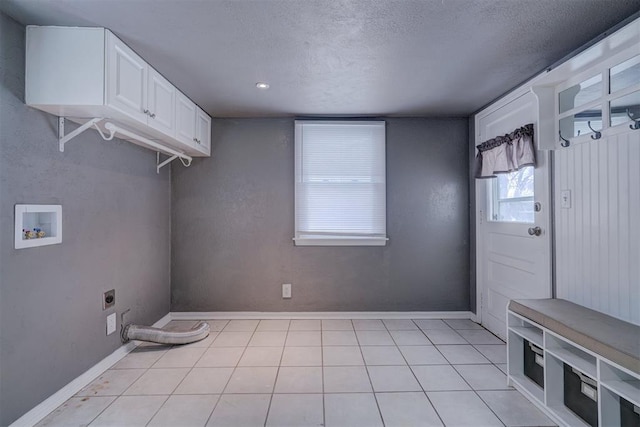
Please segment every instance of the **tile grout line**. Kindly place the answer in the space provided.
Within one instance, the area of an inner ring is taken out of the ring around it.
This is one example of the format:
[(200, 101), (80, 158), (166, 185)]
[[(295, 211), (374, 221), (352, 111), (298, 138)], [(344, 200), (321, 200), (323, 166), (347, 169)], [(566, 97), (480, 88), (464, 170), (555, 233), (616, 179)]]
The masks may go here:
[[(217, 335), (209, 346), (205, 351), (202, 356), (194, 366), (195, 369), (195, 367), (199, 361), (208, 351), (208, 350), (212, 348), (215, 341), (224, 329), (228, 325), (230, 321), (228, 319), (220, 331), (216, 331)], [(210, 413), (205, 422), (205, 426), (207, 425), (219, 403), (222, 398), (223, 393), (221, 392), (218, 396), (218, 397)], [(239, 364), (239, 359), (238, 362)], [(226, 383), (225, 386), (226, 388)]]
[[(101, 415), (116, 402), (119, 398), (123, 396), (126, 391), (127, 390), (140, 378), (148, 371), (151, 367), (147, 368), (136, 368), (139, 369), (144, 369), (144, 372), (139, 376), (126, 388), (120, 394), (116, 395), (113, 396), (115, 396), (114, 400), (101, 411), (93, 418), (91, 419), (87, 425), (90, 425)], [(120, 361), (119, 359), (119, 361), (115, 363), (104, 372), (106, 372), (110, 370), (112, 370), (113, 366), (117, 365)], [(166, 350), (158, 359), (151, 364), (152, 367), (157, 361), (169, 350)], [(142, 345), (137, 345), (129, 354), (133, 352), (141, 346)], [(72, 398), (77, 396), (73, 395)], [(137, 369), (135, 368), (130, 368), (133, 369)], [(61, 406), (65, 404), (63, 402), (63, 404)], [(43, 420), (47, 418), (45, 416), (45, 418)], [(50, 414), (46, 415), (49, 416)], [(100, 377), (99, 375), (98, 378)], [(164, 401), (163, 404), (164, 406)]]
[[(446, 425), (444, 421), (431, 400), (427, 394), (426, 390), (424, 388), (417, 377), (411, 366), (406, 359), (396, 342), (396, 345), (406, 363), (415, 379), (422, 390), (422, 392), (427, 399), (429, 403), (438, 417), (438, 418), (442, 423), (444, 427)], [(432, 345), (441, 355), (445, 359), (448, 363), (448, 361), (440, 352), (432, 341), (428, 337), (424, 331), (417, 325), (412, 318), (412, 322), (413, 322)], [(395, 340), (392, 335), (392, 339), (395, 344)], [(444, 365), (438, 365), (441, 366), (446, 366)]]
[[(168, 394), (165, 400), (154, 413), (149, 420), (145, 425), (146, 427), (152, 422), (155, 417), (161, 410), (180, 385), (181, 385), (194, 368), (197, 363), (202, 357), (206, 351), (210, 347), (205, 347), (205, 351), (203, 351), (202, 355), (195, 361), (193, 366), (189, 370), (178, 384), (174, 387), (173, 391)], [(155, 362), (148, 369), (148, 371), (152, 369), (153, 365), (154, 365), (172, 349), (177, 348), (184, 348), (173, 345)], [(212, 342), (218, 337), (218, 333), (216, 330), (216, 334)], [(195, 321), (192, 326), (196, 325), (198, 321)], [(219, 398), (221, 396), (217, 396), (216, 405)], [(199, 347), (192, 347), (195, 348), (201, 348)], [(171, 369), (176, 369), (175, 367)]]
[[(216, 333), (210, 345), (205, 348), (205, 350), (199, 358), (195, 362), (193, 366), (189, 372), (185, 376), (176, 387), (173, 392), (175, 392), (188, 376), (196, 367), (198, 363), (204, 356), (207, 352), (213, 345), (213, 344), (229, 322), (227, 322), (220, 331), (212, 331)], [(215, 403), (205, 422), (205, 426), (206, 425), (218, 404), (222, 396), (222, 393), (219, 393)], [(172, 392), (171, 396), (175, 395)], [(150, 423), (153, 419), (153, 416), (150, 421)]]
[(364, 355), (362, 351), (362, 346), (355, 330), (355, 326), (352, 321), (352, 326), (354, 329), (354, 334), (356, 338), (356, 342), (358, 343), (358, 348), (362, 357), (364, 367), (368, 377), (372, 392), (380, 418), (383, 427), (385, 426), (385, 422), (382, 413), (376, 394), (371, 378), (368, 367), (364, 358)]
[[(171, 395), (175, 394), (174, 393), (180, 386), (194, 369), (197, 364), (202, 358), (206, 352), (217, 338), (219, 334), (216, 330), (216, 335), (215, 335), (211, 344), (207, 347), (205, 347), (205, 349), (190, 368), (186, 374), (179, 383), (178, 383), (170, 394)], [(170, 350), (174, 348), (186, 348), (184, 347), (179, 347), (173, 346)], [(194, 348), (203, 348), (201, 347), (191, 347)], [(180, 368), (178, 367), (173, 367), (176, 368)]]
[(462, 374), (457, 370), (453, 364), (450, 365), (454, 370), (462, 379), (468, 386), (470, 389), (480, 400), (493, 414), (503, 426), (507, 426), (506, 425), (503, 421), (498, 415), (482, 398), (479, 394), (477, 390), (475, 390), (472, 386)]
[[(358, 339), (359, 348), (363, 357), (363, 362), (365, 366), (365, 369), (371, 385), (374, 398), (383, 426), (386, 425), (382, 411), (379, 404), (377, 395), (370, 376), (369, 367), (364, 359), (364, 355), (362, 352), (362, 347)], [(384, 329), (389, 335), (392, 341), (395, 345), (397, 350), (400, 351), (392, 336), (383, 320), (380, 319), (380, 321), (383, 325), (385, 329)], [(357, 340), (357, 333), (356, 338)]]
[[(496, 417), (504, 426), (505, 424), (501, 418), (497, 416), (497, 415), (486, 403), (473, 388), (468, 382), (459, 372), (455, 367), (442, 353), (435, 343), (433, 343), (435, 348), (447, 362), (449, 362), (448, 366), (451, 366), (454, 370), (463, 380), (469, 387), (471, 392), (472, 390)], [(458, 334), (461, 338), (465, 340), (469, 344), (459, 344), (462, 345), (469, 345), (481, 354), (475, 347), (473, 344), (472, 344), (465, 338), (457, 332), (457, 330), (447, 323), (446, 320), (442, 319), (449, 328)], [(425, 389), (425, 395), (440, 418), (444, 425), (444, 422), (441, 417), (430, 398)], [(493, 365), (493, 364), (486, 356), (482, 355), (484, 357)], [(428, 338), (425, 332), (418, 326), (423, 333)], [(442, 345), (448, 345), (446, 344), (439, 344)], [(439, 366), (444, 366), (443, 364)], [(440, 391), (445, 391), (444, 389)], [(412, 371), (413, 373), (413, 368)]]
[[(156, 363), (163, 357), (164, 357), (173, 346), (170, 346), (162, 355), (147, 368), (140, 368), (145, 371), (139, 376), (124, 390), (118, 395), (116, 395), (115, 399), (89, 422), (88, 425), (90, 425), (101, 415), (110, 407), (121, 397), (123, 397), (127, 390), (144, 375), (151, 370), (152, 366)], [(164, 401), (157, 410), (152, 416), (147, 424), (148, 424), (167, 401), (171, 394), (169, 394)], [(104, 372), (111, 370), (119, 361), (115, 363)], [(140, 347), (140, 344), (129, 353), (131, 353)]]
[[(218, 400), (215, 405), (205, 424), (205, 426), (208, 424), (224, 393), (240, 362), (247, 348), (249, 343), (253, 337), (258, 326), (259, 322), (258, 323), (251, 334), (251, 336), (244, 347), (243, 351), (238, 360), (233, 368), (232, 372), (221, 391), (219, 395)], [(231, 322), (231, 320), (229, 320), (218, 334), (212, 343), (209, 348), (211, 348), (220, 335), (226, 328)], [(232, 332), (231, 330), (227, 332)]]
[[(147, 368), (146, 368), (144, 372), (124, 390), (122, 392), (112, 403), (112, 404), (116, 402), (119, 398), (125, 396), (126, 391), (130, 389), (136, 382), (151, 370), (153, 366), (167, 354), (174, 346), (170, 346), (162, 355)], [(169, 394), (155, 412), (149, 420), (145, 425), (149, 423), (166, 402), (171, 394)], [(92, 423), (96, 420), (94, 419), (91, 423)]]
[[(487, 403), (483, 400), (479, 394), (471, 385), (467, 380), (455, 367), (453, 363), (450, 363), (451, 368), (455, 371), (457, 375), (459, 375), (465, 383), (470, 389), (490, 411), (503, 426), (507, 426), (503, 421)], [(477, 351), (481, 354), (475, 347), (474, 345), (469, 342), (466, 338), (458, 333), (473, 349)], [(491, 361), (483, 355), (482, 356), (491, 363)], [(455, 330), (457, 334), (457, 330), (453, 329)]]
[[(414, 377), (420, 386), (422, 390), (422, 392), (433, 409), (436, 415), (444, 427), (446, 425), (442, 417), (429, 397), (426, 391), (420, 382), (408, 361), (398, 346), (398, 349)], [(442, 354), (435, 345), (428, 337), (424, 331), (417, 325), (413, 319), (412, 320), (413, 322), (425, 336), (429, 342), (431, 342), (435, 350), (448, 362), (448, 360)], [(443, 364), (439, 366), (444, 366)]]
[[(280, 361), (278, 365), (275, 378), (270, 396), (269, 404), (267, 409), (267, 413), (265, 415), (264, 427), (266, 427), (271, 409), (273, 401), (273, 397), (275, 393), (275, 389), (277, 382), (282, 361), (284, 354), (284, 350), (286, 346), (286, 342), (288, 337), (291, 323), (291, 318), (289, 321), (286, 332), (285, 337), (282, 348), (282, 352), (280, 357)], [(259, 325), (262, 320), (260, 320), (256, 329)]]
[[(119, 394), (117, 397), (116, 395), (112, 402), (108, 405), (93, 418), (90, 421), (87, 425), (88, 426), (90, 425), (116, 401), (120, 396)], [(40, 423), (47, 418), (45, 418), (38, 423)], [(52, 414), (48, 414), (47, 417), (50, 415)], [(61, 406), (65, 404), (63, 402), (63, 404)], [(54, 409), (54, 411), (52, 413), (56, 411)]]
[[(218, 396), (218, 398), (204, 424), (206, 426), (209, 422), (214, 412), (221, 400), (223, 395), (224, 387), (222, 391)], [(208, 350), (208, 349), (212, 348), (215, 341), (223, 330), (224, 330), (230, 321), (227, 321), (220, 331), (217, 331), (217, 335), (216, 336), (210, 345), (205, 352), (206, 354)], [(236, 364), (236, 366), (239, 362), (239, 358)], [(231, 377), (230, 375), (228, 382), (227, 380), (227, 384)], [(203, 355), (204, 357), (204, 352)], [(226, 388), (226, 383), (225, 386)]]
[(159, 412), (169, 399), (171, 397), (171, 393), (170, 395), (167, 395), (166, 398), (154, 413), (149, 420), (145, 425), (146, 426), (148, 426), (151, 422), (153, 419)]

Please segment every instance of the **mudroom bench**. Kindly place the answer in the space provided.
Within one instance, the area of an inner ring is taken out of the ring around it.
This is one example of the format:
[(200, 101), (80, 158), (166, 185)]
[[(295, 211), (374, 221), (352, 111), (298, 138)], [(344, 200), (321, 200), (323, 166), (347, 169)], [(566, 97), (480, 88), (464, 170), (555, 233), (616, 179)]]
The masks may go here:
[(508, 381), (560, 425), (573, 426), (640, 426), (640, 327), (565, 300), (557, 299), (538, 299), (534, 300), (511, 300), (507, 309), (508, 341)]

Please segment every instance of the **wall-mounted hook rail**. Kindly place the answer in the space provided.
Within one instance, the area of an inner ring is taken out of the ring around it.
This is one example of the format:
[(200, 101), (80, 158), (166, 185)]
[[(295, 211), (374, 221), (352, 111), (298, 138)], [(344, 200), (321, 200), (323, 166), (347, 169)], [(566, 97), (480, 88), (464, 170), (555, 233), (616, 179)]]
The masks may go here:
[(640, 118), (634, 118), (629, 109), (627, 109), (626, 112), (629, 119), (633, 121), (633, 124), (630, 124), (629, 127), (630, 129), (635, 130), (639, 130), (640, 128)]
[[(65, 144), (72, 139), (103, 120), (102, 118), (95, 118), (91, 119), (76, 129), (69, 133), (70, 134), (65, 135), (65, 117), (58, 117), (58, 127), (59, 149), (60, 152), (64, 152)], [(100, 130), (99, 129), (96, 125), (96, 129)]]
[(591, 121), (587, 121), (587, 124), (590, 130), (594, 132), (594, 135), (591, 135), (591, 139), (596, 140), (600, 139), (602, 136), (602, 135), (601, 131), (596, 131), (591, 125)]
[(558, 132), (560, 140), (562, 141), (560, 144), (561, 146), (565, 148), (570, 146), (570, 141), (563, 137), (561, 131)]

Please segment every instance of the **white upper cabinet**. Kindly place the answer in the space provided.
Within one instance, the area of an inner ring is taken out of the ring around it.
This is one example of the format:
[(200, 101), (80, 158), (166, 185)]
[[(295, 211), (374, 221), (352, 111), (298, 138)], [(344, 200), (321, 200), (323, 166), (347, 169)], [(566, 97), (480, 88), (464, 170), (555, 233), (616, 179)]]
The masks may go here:
[(197, 107), (190, 99), (178, 92), (176, 99), (176, 138), (180, 141), (191, 146), (195, 146), (196, 111)]
[(198, 107), (196, 117), (196, 130), (195, 139), (196, 145), (200, 147), (198, 148), (207, 154), (210, 154), (211, 136), (211, 118), (204, 112)]
[(178, 92), (176, 100), (176, 138), (182, 142), (190, 145), (200, 152), (206, 155), (210, 155), (211, 122), (211, 118), (201, 109), (185, 96)]
[(107, 32), (107, 73), (106, 96), (108, 105), (144, 123), (148, 122), (145, 111), (145, 107), (147, 100), (147, 79), (148, 65), (134, 52), (110, 32)]
[(170, 82), (163, 77), (153, 68), (149, 67), (148, 74), (148, 81), (147, 104), (145, 111), (148, 117), (147, 122), (149, 126), (164, 132), (169, 135), (175, 136), (175, 129), (176, 89)]
[(29, 106), (82, 123), (93, 118), (102, 118), (135, 132), (146, 138), (191, 156), (209, 156), (211, 118), (166, 79), (112, 33), (104, 28), (48, 27), (29, 26), (27, 30), (25, 100)]

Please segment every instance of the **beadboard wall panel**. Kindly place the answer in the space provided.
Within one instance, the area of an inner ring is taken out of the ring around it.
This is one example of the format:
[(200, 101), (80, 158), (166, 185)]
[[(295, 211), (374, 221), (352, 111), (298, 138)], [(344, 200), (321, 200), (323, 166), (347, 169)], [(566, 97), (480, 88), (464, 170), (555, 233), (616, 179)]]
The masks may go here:
[[(621, 134), (556, 151), (555, 157), (556, 281), (556, 296), (640, 325), (640, 131), (630, 131)], [(562, 207), (562, 190), (571, 190), (571, 208)]]

